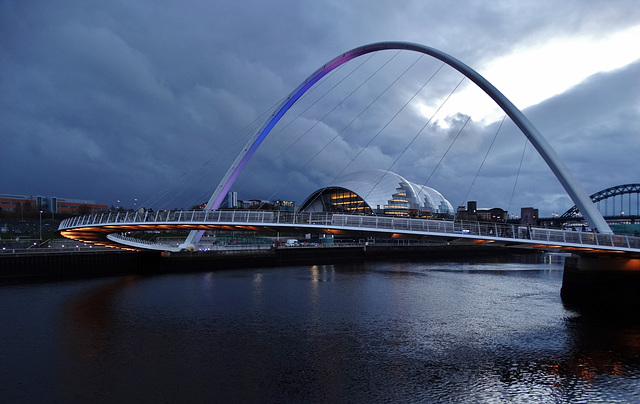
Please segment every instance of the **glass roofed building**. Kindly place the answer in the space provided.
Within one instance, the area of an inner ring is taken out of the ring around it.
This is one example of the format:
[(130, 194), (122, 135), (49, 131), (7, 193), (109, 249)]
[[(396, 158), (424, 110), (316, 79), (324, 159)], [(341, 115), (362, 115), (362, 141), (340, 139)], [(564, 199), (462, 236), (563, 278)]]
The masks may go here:
[(313, 212), (324, 212), (414, 217), (449, 214), (454, 214), (453, 206), (435, 189), (410, 182), (398, 174), (383, 170), (370, 170), (351, 173), (336, 179), (332, 185), (320, 189), (312, 193), (300, 207), (300, 211)]

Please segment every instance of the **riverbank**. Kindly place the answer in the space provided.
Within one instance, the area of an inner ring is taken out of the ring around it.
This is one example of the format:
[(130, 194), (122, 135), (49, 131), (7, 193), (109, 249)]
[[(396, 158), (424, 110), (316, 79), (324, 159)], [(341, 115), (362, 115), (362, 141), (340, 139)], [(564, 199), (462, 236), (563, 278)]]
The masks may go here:
[(208, 252), (186, 252), (166, 254), (151, 252), (131, 252), (114, 250), (53, 252), (8, 254), (0, 255), (0, 283), (18, 283), (41, 282), (113, 276), (210, 271), (239, 268), (289, 266), (287, 265), (324, 265), (337, 263), (375, 261), (390, 261), (394, 260), (413, 261), (488, 259), (502, 259), (513, 254), (540, 254), (535, 251), (478, 245), (377, 246), (356, 245), (336, 247), (310, 247), (255, 249)]
[(36, 252), (27, 253), (0, 254), (0, 284), (7, 284), (45, 282), (127, 275), (134, 274), (148, 274), (157, 272), (160, 259), (159, 254), (154, 253), (105, 250), (94, 251)]

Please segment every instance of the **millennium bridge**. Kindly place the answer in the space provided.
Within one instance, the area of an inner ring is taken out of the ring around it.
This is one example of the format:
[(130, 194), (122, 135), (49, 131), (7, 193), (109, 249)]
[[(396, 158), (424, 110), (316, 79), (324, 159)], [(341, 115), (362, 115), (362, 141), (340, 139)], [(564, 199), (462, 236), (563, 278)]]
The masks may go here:
[[(601, 303), (618, 300), (623, 295), (636, 307), (640, 302), (637, 287), (640, 283), (640, 238), (615, 234), (592, 200), (543, 136), (518, 108), (480, 74), (459, 60), (439, 50), (419, 44), (404, 42), (379, 42), (355, 48), (336, 57), (320, 67), (283, 100), (262, 124), (236, 158), (202, 210), (142, 211), (95, 214), (67, 219), (60, 224), (59, 231), (66, 237), (80, 241), (133, 250), (188, 251), (198, 250), (201, 238), (207, 230), (289, 231), (370, 237), (405, 238), (424, 240), (437, 240), (448, 243), (469, 243), (572, 252), (571, 258), (566, 260), (561, 295), (565, 300)], [(521, 226), (502, 223), (487, 223), (321, 213), (256, 211), (223, 211), (219, 209), (225, 197), (249, 160), (281, 118), (303, 95), (321, 79), (336, 68), (358, 57), (385, 50), (409, 51), (432, 57), (455, 69), (488, 95), (514, 123), (552, 171), (575, 205), (567, 215), (573, 217), (580, 214), (592, 232)], [(180, 230), (190, 232), (185, 240), (174, 244), (146, 240), (130, 235), (135, 232), (160, 233), (164, 231)], [(633, 187), (624, 187), (602, 195), (631, 192)]]
[(126, 236), (128, 232), (149, 232), (177, 230), (194, 231), (219, 230), (270, 232), (286, 231), (302, 233), (318, 233), (345, 236), (400, 238), (438, 241), (457, 244), (486, 243), (502, 246), (582, 253), (623, 253), (640, 256), (640, 237), (581, 231), (552, 229), (492, 222), (477, 222), (419, 219), (323, 213), (293, 213), (266, 211), (228, 210), (207, 211), (196, 210), (181, 210), (175, 211), (115, 212), (83, 216), (66, 219), (60, 224), (60, 231), (66, 237), (86, 242), (114, 247), (178, 252), (186, 247), (179, 243), (172, 245)]
[[(59, 230), (63, 236), (80, 241), (133, 250), (190, 251), (198, 250), (201, 237), (209, 230), (290, 231), (366, 237), (406, 238), (422, 240), (437, 240), (448, 243), (469, 243), (572, 252), (571, 258), (566, 258), (561, 297), (569, 302), (601, 305), (613, 302), (619, 307), (627, 308), (640, 306), (640, 297), (637, 292), (640, 281), (640, 238), (615, 234), (592, 200), (543, 136), (515, 105), (481, 75), (459, 60), (435, 48), (409, 42), (379, 42), (352, 49), (336, 57), (320, 67), (305, 80), (279, 104), (257, 130), (229, 168), (202, 210), (142, 211), (95, 214), (67, 219), (60, 224)], [(256, 211), (223, 211), (219, 209), (225, 197), (251, 157), (283, 116), (306, 92), (331, 71), (348, 62), (361, 56), (385, 50), (409, 51), (432, 57), (453, 68), (483, 91), (498, 105), (517, 127), (552, 171), (575, 205), (567, 215), (572, 216), (581, 215), (592, 232), (553, 229), (497, 223), (488, 223), (320, 213)], [(184, 241), (173, 244), (133, 237), (131, 233), (160, 233), (164, 231), (180, 230), (190, 232)], [(624, 187), (600, 195), (606, 198), (609, 194), (635, 192), (635, 187)]]

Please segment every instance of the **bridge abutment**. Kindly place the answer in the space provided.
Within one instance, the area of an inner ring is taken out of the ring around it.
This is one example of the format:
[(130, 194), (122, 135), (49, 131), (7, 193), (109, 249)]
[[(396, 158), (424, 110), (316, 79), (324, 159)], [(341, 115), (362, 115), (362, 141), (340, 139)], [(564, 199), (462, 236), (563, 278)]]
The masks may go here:
[(597, 256), (572, 255), (566, 258), (565, 262), (561, 295), (563, 301), (567, 306), (576, 308), (603, 311), (614, 309), (619, 311), (623, 310), (631, 312), (640, 307), (640, 258), (628, 258), (609, 255)]

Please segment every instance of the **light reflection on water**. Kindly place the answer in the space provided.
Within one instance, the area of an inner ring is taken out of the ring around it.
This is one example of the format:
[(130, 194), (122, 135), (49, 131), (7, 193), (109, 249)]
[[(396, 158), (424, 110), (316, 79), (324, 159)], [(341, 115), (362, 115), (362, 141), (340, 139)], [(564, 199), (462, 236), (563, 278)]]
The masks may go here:
[(38, 285), (0, 287), (1, 320), (0, 351), (2, 362), (0, 393), (10, 401), (71, 402), (223, 402), (594, 402), (638, 402), (640, 367), (640, 328), (637, 322), (592, 317), (564, 309), (559, 294), (562, 277), (562, 258), (546, 255), (542, 260), (501, 263), (410, 263), (396, 262), (238, 270), (141, 278), (132, 277)]

